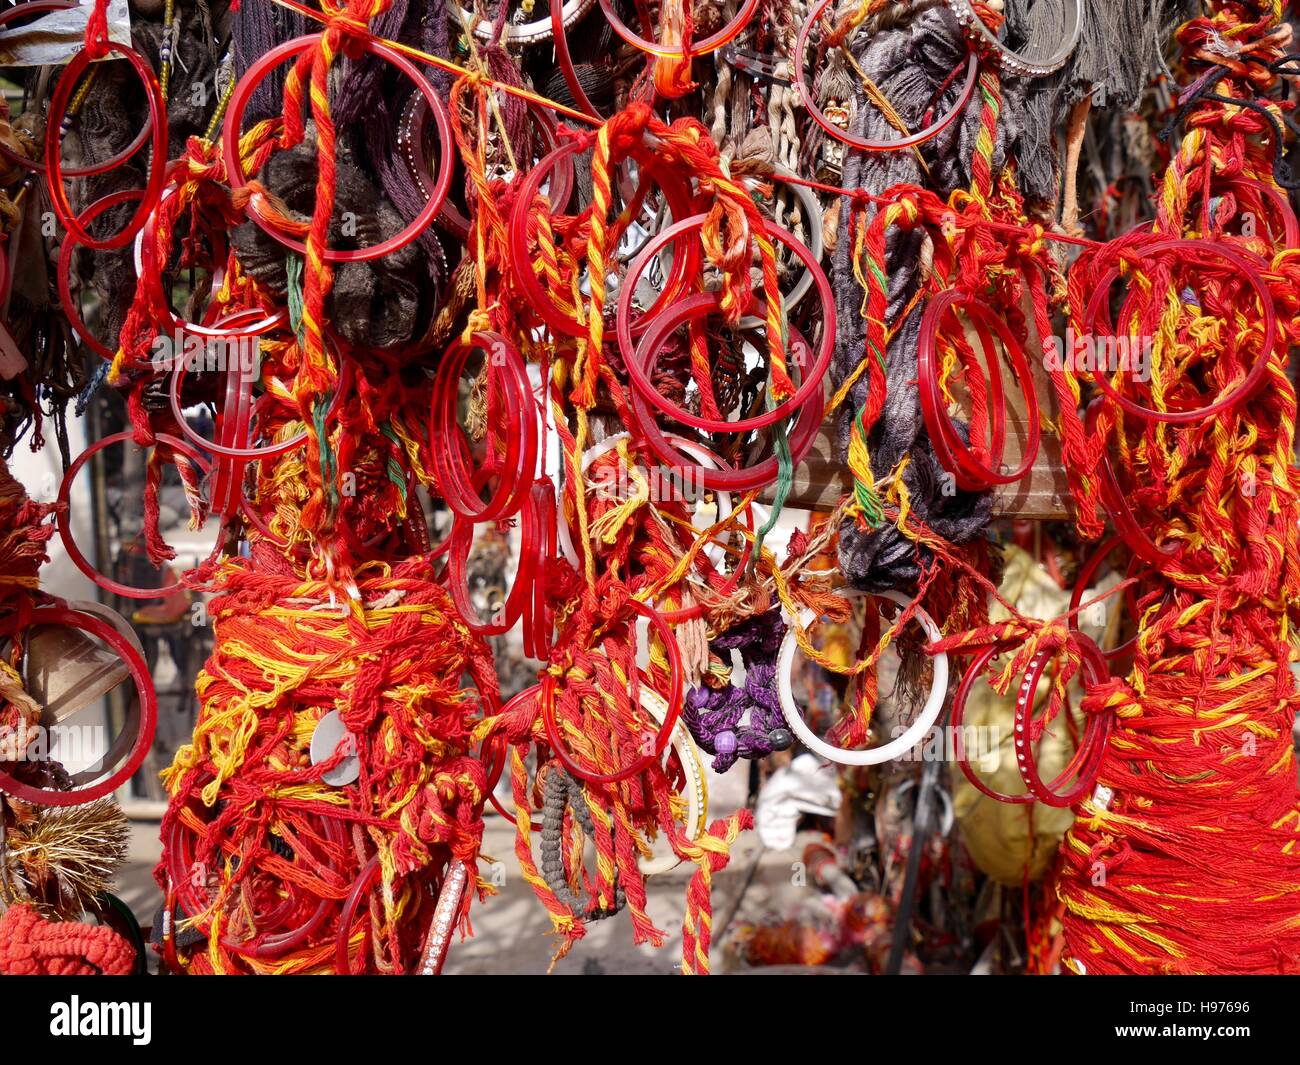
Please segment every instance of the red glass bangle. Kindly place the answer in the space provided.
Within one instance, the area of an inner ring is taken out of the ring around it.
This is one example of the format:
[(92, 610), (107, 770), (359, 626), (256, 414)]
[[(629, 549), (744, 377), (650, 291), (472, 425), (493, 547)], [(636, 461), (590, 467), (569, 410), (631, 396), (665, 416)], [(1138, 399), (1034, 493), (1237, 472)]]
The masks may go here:
[[(175, 585), (158, 588), (139, 588), (123, 584), (101, 573), (92, 566), (75, 541), (70, 526), (72, 508), (68, 505), (73, 482), (85, 463), (96, 453), (114, 444), (134, 440), (134, 433), (128, 429), (93, 442), (75, 458), (65, 474), (59, 490), (58, 501), (61, 509), (58, 518), (58, 530), (62, 542), (73, 564), (100, 588), (128, 599), (147, 600), (165, 597), (176, 590)], [(155, 435), (158, 443), (189, 458), (204, 475), (209, 474), (210, 464), (191, 445), (180, 439), (167, 434), (160, 433)], [(212, 554), (220, 550), (219, 533)]]
[[(82, 243), (70, 230), (61, 242), (56, 270), (57, 281), (61, 305), (70, 325), (79, 338), (93, 351), (106, 361), (112, 361), (117, 353), (105, 345), (92, 333), (82, 318), (80, 310), (72, 295), (70, 282), (71, 260), (77, 246)], [(78, 220), (79, 225), (88, 225), (104, 212), (121, 204), (144, 198), (145, 193), (140, 190), (122, 190), (108, 195), (96, 201), (83, 210)]]
[[(1040, 654), (1031, 661), (1018, 691), (1014, 724), (1015, 751), (1021, 776), (1030, 792), (1037, 800), (1051, 807), (1061, 808), (1073, 805), (1093, 787), (1100, 764), (1104, 757), (1115, 715), (1107, 711), (1091, 715), (1074, 757), (1064, 771), (1048, 786), (1042, 782), (1032, 752), (1028, 734), (1034, 692), (1050, 660), (1050, 655)], [(1080, 635), (1077, 639), (1082, 652), (1082, 678), (1085, 686), (1094, 686), (1105, 682), (1109, 677), (1103, 656), (1092, 640)], [(1075, 782), (1064, 791), (1058, 791), (1057, 787), (1074, 776)]]
[[(151, 151), (148, 180), (135, 213), (125, 228), (110, 238), (99, 241), (90, 235), (72, 209), (63, 184), (65, 176), (60, 159), (61, 138), (58, 133), (46, 135), (46, 165), (51, 206), (68, 234), (84, 246), (96, 250), (108, 250), (122, 247), (132, 240), (160, 200), (168, 157), (168, 131), (165, 107), (157, 81), (150, 66), (133, 48), (111, 41), (104, 41), (105, 47), (128, 61), (138, 76), (145, 90), (151, 117)], [(83, 49), (74, 56), (56, 85), (47, 117), (47, 130), (58, 130), (62, 125), (76, 81), (92, 61), (88, 50)]]
[[(545, 573), (548, 560), (556, 556), (558, 511), (554, 486), (549, 478), (543, 477), (534, 482), (528, 503), (523, 510), (525, 525), (524, 534), (526, 539), (530, 536), (535, 546), (531, 584), (532, 596), (525, 602), (523, 632), (524, 655), (533, 659), (544, 660), (549, 652), (552, 634), (552, 620), (547, 606)], [(527, 523), (532, 523), (532, 532), (528, 530)]]
[[(258, 934), (253, 940), (240, 941), (229, 935), (221, 935), (220, 946), (244, 958), (273, 959), (304, 942), (324, 921), (334, 900), (321, 897), (300, 925), (281, 931), (281, 926), (301, 913), (304, 902), (310, 908), (312, 899), (304, 899), (298, 885), (288, 878), (282, 880), (286, 893), (284, 900), (270, 911), (257, 917)], [(211, 903), (199, 898), (192, 871), (195, 866), (193, 849), (187, 846), (188, 830), (178, 815), (172, 825), (165, 852), (169, 876), (189, 917), (198, 918), (211, 909)], [(331, 843), (341, 847), (346, 840), (338, 820), (331, 817), (321, 821), (322, 835)], [(229, 854), (235, 849), (230, 840), (223, 838), (217, 846)], [(210, 920), (202, 929), (207, 935), (211, 926)], [(308, 862), (319, 865), (308, 854)]]
[[(923, 315), (920, 336), (924, 341), (918, 348), (918, 393), (930, 440), (941, 465), (954, 475), (959, 487), (971, 491), (983, 491), (993, 486), (994, 467), (1000, 469), (1005, 446), (1006, 406), (1000, 359), (984, 314), (968, 311), (970, 323), (980, 344), (989, 380), (987, 390), (982, 377), (970, 377), (975, 371), (961, 358), (968, 391), (972, 398), (972, 416), (968, 424), (968, 440), (964, 440), (947, 412), (939, 380), (940, 365), (935, 337), (940, 324), (950, 323), (960, 358), (968, 352), (972, 364), (977, 360), (950, 300), (941, 305), (930, 322)], [(979, 443), (973, 410), (976, 395), (985, 396), (992, 402), (986, 463), (974, 451)]]
[(641, 51), (664, 59), (682, 59), (707, 55), (719, 49), (737, 37), (748, 25), (758, 7), (758, 0), (744, 0), (733, 19), (718, 31), (700, 42), (691, 42), (685, 51), (674, 50), (640, 36), (630, 29), (619, 17), (612, 0), (599, 0), (600, 6), (611, 27), (621, 39)]
[[(184, 418), (180, 400), (183, 378), (186, 371), (183, 358), (176, 362), (171, 374), (169, 397), (172, 414), (183, 436), (200, 449), (223, 457), (246, 461), (280, 456), (300, 446), (306, 441), (307, 433), (305, 429), (283, 442), (252, 447), (246, 445), (249, 437), (248, 426), (252, 416), (252, 376), (246, 379), (239, 359), (227, 364), (227, 388), (234, 382), (249, 398), (249, 419), (245, 422), (242, 434), (227, 441), (204, 439)], [(350, 381), (351, 363), (335, 346), (339, 369), (339, 379), (326, 414), (327, 419), (333, 418)], [(253, 337), (236, 331), (239, 327), (235, 327), (226, 336), (242, 339)], [(257, 310), (237, 312), (228, 318), (263, 314)]]
[(524, 614), (525, 604), (531, 600), (535, 575), (536, 556), (535, 525), (526, 520), (521, 523), (521, 545), (515, 579), (499, 612), (500, 620), (485, 623), (478, 620), (477, 609), (469, 597), (466, 564), (473, 537), (473, 523), (459, 517), (454, 521), (447, 558), (448, 569), (446, 585), (463, 623), (476, 635), (486, 637), (503, 635), (511, 630)]
[[(979, 491), (998, 484), (1011, 484), (1023, 478), (1033, 467), (1040, 445), (1041, 425), (1032, 376), (1023, 348), (1004, 320), (985, 304), (954, 289), (947, 289), (931, 298), (922, 317), (918, 339), (918, 388), (922, 411), (930, 438), (943, 464), (964, 489)], [(1020, 466), (1009, 472), (999, 472), (979, 461), (971, 446), (962, 441), (943, 405), (938, 378), (940, 362), (937, 356), (937, 337), (939, 326), (946, 318), (953, 317), (957, 306), (964, 309), (977, 329), (990, 379), (990, 390), (993, 401), (991, 463), (999, 463), (1005, 431), (1005, 407), (998, 358), (989, 334), (990, 327), (1001, 342), (1011, 361), (1025, 398), (1029, 422), (1027, 439)]]
[[(636, 423), (634, 433), (640, 435), (662, 463), (685, 474), (688, 470), (696, 483), (705, 488), (739, 493), (761, 488), (775, 481), (779, 472), (779, 458), (773, 455), (751, 467), (712, 469), (694, 462), (679, 451), (660, 428), (646, 401), (634, 389), (630, 395), (632, 412)], [(792, 461), (796, 466), (812, 449), (822, 422), (825, 404), (825, 394), (819, 390), (814, 392), (800, 409), (789, 440)], [(793, 350), (805, 343), (793, 323), (788, 323), (788, 349)], [(649, 358), (655, 359), (661, 346), (655, 344)], [(646, 369), (647, 377), (654, 371), (653, 361)]]
[[(634, 347), (630, 317), (633, 290), (650, 261), (667, 244), (704, 225), (706, 215), (700, 214), (680, 220), (658, 234), (641, 250), (623, 282), (616, 311), (616, 331), (631, 385), (651, 404), (680, 423), (711, 433), (743, 433), (768, 426), (789, 418), (820, 388), (834, 352), (836, 308), (831, 282), (807, 248), (786, 230), (769, 223), (766, 235), (793, 250), (814, 278), (823, 312), (823, 334), (811, 367), (805, 357), (790, 360), (805, 370), (795, 394), (758, 416), (730, 421), (697, 416), (661, 394), (652, 384), (646, 369), (657, 352), (650, 352), (649, 346), (661, 347), (681, 323), (702, 317), (712, 308), (720, 306), (720, 297), (712, 292), (687, 298), (657, 314), (647, 313), (642, 319), (645, 330), (639, 347)], [(790, 344), (790, 353), (803, 355)]]
[[(1115, 403), (1130, 414), (1148, 421), (1182, 425), (1203, 421), (1232, 407), (1253, 395), (1265, 381), (1276, 342), (1276, 315), (1274, 301), (1256, 263), (1229, 247), (1213, 241), (1172, 239), (1159, 241), (1140, 249), (1145, 257), (1171, 252), (1181, 260), (1204, 265), (1207, 256), (1218, 258), (1242, 277), (1254, 288), (1262, 310), (1263, 346), (1245, 377), (1238, 385), (1205, 406), (1183, 411), (1158, 411), (1141, 405), (1121, 394), (1110, 381), (1107, 369), (1093, 370), (1093, 377), (1099, 388)], [(1119, 264), (1113, 264), (1093, 288), (1085, 315), (1089, 331), (1098, 336), (1115, 337), (1114, 324), (1103, 317), (1111, 287), (1120, 274)]]
[[(528, 305), (546, 325), (560, 335), (586, 338), (590, 327), (561, 310), (534, 271), (528, 236), (528, 221), (542, 184), (551, 170), (583, 149), (583, 142), (575, 140), (563, 145), (544, 159), (529, 173), (516, 195), (510, 221), (510, 244), (513, 274)], [(683, 218), (693, 213), (690, 190), (677, 169), (664, 167), (652, 161), (645, 164), (640, 173), (640, 194), (651, 181), (661, 190), (670, 215)], [(663, 291), (647, 313), (653, 314), (672, 303), (694, 283), (699, 263), (698, 250), (691, 241), (674, 246), (674, 256)]]
[[(395, 67), (411, 80), (432, 111), (440, 140), (439, 170), (433, 192), (415, 219), (404, 229), (387, 240), (364, 248), (348, 250), (320, 249), (321, 258), (329, 262), (357, 262), (378, 259), (411, 243), (432, 223), (445, 202), (452, 176), (451, 131), (446, 106), (429, 81), (413, 63), (404, 56), (368, 36), (355, 39), (358, 47)], [(244, 113), (252, 94), (269, 73), (286, 58), (296, 56), (320, 44), (321, 34), (296, 38), (275, 47), (255, 61), (236, 86), (226, 113), (222, 138), (222, 150), (232, 192), (246, 188), (249, 180), (239, 155), (239, 144)], [(307, 252), (304, 243), (280, 232), (259, 210), (257, 195), (248, 200), (247, 214), (261, 229), (280, 244), (301, 254)]]
[[(84, 166), (63, 168), (62, 173), (65, 178), (92, 176), (106, 173), (130, 158), (142, 147), (148, 138), (152, 127), (151, 116), (135, 138), (126, 148), (103, 161)], [(78, 0), (24, 0), (0, 13), (0, 28), (19, 18), (79, 7)], [(43, 175), (47, 174), (47, 166), (38, 159), (30, 159), (16, 152), (0, 141), (0, 157), (15, 166)]]
[[(68, 791), (40, 788), (17, 780), (11, 773), (0, 768), (0, 791), (36, 805), (61, 807), (86, 804), (111, 794), (128, 781), (142, 766), (154, 739), (157, 721), (156, 693), (146, 663), (129, 638), (99, 617), (60, 605), (39, 607), (24, 615), (15, 613), (0, 621), (0, 637), (13, 636), (20, 626), (28, 628), (44, 624), (76, 628), (101, 640), (122, 659), (136, 688), (138, 697), (136, 710), (131, 714), (103, 760), (105, 764), (122, 763), (105, 778), (87, 786)], [(133, 738), (130, 734), (133, 718), (137, 717)]]
[[(540, 711), (550, 746), (570, 774), (588, 783), (606, 785), (629, 779), (657, 764), (670, 739), (681, 710), (683, 687), (683, 670), (680, 651), (670, 626), (656, 610), (637, 600), (629, 599), (626, 605), (639, 614), (647, 618), (660, 635), (667, 654), (670, 672), (667, 714), (657, 734), (653, 752), (639, 758), (626, 768), (605, 774), (597, 773), (577, 763), (564, 746), (555, 714), (556, 679), (549, 671), (543, 674), (538, 695)], [(633, 638), (634, 626), (629, 624), (629, 639)]]
[[(1141, 526), (1119, 483), (1106, 448), (1102, 446), (1096, 449), (1100, 500), (1116, 529), (1134, 555), (1160, 572), (1180, 553), (1177, 546), (1172, 544), (1163, 548), (1157, 545)], [(1100, 396), (1091, 401), (1085, 412), (1085, 433), (1095, 437), (1097, 421), (1105, 398)]]
[(965, 108), (971, 99), (978, 79), (979, 60), (974, 50), (969, 53), (966, 65), (966, 77), (957, 99), (950, 111), (920, 131), (895, 140), (879, 141), (859, 136), (837, 126), (820, 109), (807, 84), (804, 61), (812, 28), (834, 0), (822, 0), (803, 24), (797, 36), (794, 52), (791, 58), (794, 84), (810, 116), (831, 137), (859, 150), (879, 152), (892, 151), (910, 148), (926, 142), (946, 129)]
[[(439, 490), (448, 507), (459, 517), (478, 523), (508, 517), (520, 509), (531, 487), (538, 453), (538, 433), (531, 386), (523, 359), (510, 340), (494, 332), (482, 331), (473, 333), (469, 343), (459, 338), (445, 351), (434, 382), (429, 426), (433, 471)], [(499, 476), (500, 482), (490, 502), (483, 502), (477, 489), (484, 485), (467, 465), (468, 450), (458, 426), (459, 379), (473, 350), (481, 350), (487, 355), (490, 374), (489, 401), (494, 391), (505, 405), (506, 453), (498, 464), (492, 455), (483, 469)]]
[[(1000, 802), (1015, 805), (1028, 805), (1040, 797), (1032, 790), (1013, 795), (996, 791), (979, 778), (970, 765), (964, 742), (964, 718), (966, 705), (975, 682), (984, 672), (992, 658), (1000, 652), (998, 645), (991, 645), (979, 650), (964, 674), (953, 699), (950, 715), (950, 724), (954, 738), (954, 752), (959, 768), (969, 783), (981, 793)], [(1085, 732), (1085, 742), (1081, 744), (1065, 768), (1048, 786), (1053, 791), (1074, 778), (1086, 778), (1097, 771), (1093, 760), (1099, 761), (1105, 747), (1104, 742), (1097, 744), (1095, 735), (1090, 742)], [(1046, 791), (1039, 779), (1038, 786)], [(1021, 739), (1018, 732), (1015, 739)]]

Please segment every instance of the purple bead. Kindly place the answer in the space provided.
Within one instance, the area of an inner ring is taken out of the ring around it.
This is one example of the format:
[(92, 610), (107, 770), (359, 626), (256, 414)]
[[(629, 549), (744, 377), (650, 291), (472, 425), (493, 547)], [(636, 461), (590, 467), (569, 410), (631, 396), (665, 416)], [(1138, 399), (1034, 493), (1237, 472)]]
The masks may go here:
[(728, 757), (734, 754), (737, 748), (737, 738), (734, 731), (726, 730), (718, 734), (715, 739), (714, 744), (715, 753), (719, 756)]

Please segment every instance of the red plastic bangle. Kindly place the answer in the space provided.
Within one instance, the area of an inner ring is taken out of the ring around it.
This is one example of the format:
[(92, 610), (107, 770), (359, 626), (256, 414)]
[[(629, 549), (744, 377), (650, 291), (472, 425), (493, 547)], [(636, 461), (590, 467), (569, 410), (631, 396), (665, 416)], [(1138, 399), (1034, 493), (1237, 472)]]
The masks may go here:
[[(589, 783), (605, 785), (627, 780), (657, 764), (670, 739), (681, 710), (684, 677), (680, 651), (671, 628), (658, 612), (638, 600), (629, 599), (626, 604), (637, 613), (647, 618), (660, 635), (668, 657), (670, 675), (667, 714), (657, 734), (653, 752), (638, 759), (624, 769), (605, 774), (596, 773), (576, 762), (564, 746), (554, 711), (556, 678), (548, 671), (542, 676), (538, 698), (541, 715), (549, 742), (556, 756), (571, 774)], [(634, 632), (634, 626), (629, 623), (629, 639)]]
[[(77, 628), (101, 640), (120, 656), (127, 668), (138, 694), (138, 722), (124, 762), (107, 777), (86, 787), (68, 791), (38, 788), (15, 779), (10, 773), (0, 768), (0, 791), (36, 805), (61, 807), (86, 804), (109, 795), (128, 781), (142, 767), (154, 739), (157, 721), (156, 693), (146, 663), (129, 639), (101, 618), (63, 606), (36, 607), (27, 615), (12, 614), (0, 622), (0, 638), (14, 635), (20, 625), (27, 628), (45, 624)], [(115, 740), (104, 760), (123, 757), (118, 748), (126, 745), (125, 738), (131, 723), (129, 719), (126, 726)]]
[[(139, 588), (123, 584), (102, 574), (92, 566), (76, 543), (70, 527), (72, 509), (69, 505), (72, 484), (83, 466), (96, 453), (114, 444), (135, 439), (133, 432), (129, 430), (108, 436), (92, 443), (75, 458), (65, 474), (59, 490), (58, 501), (61, 509), (58, 518), (58, 532), (70, 559), (76, 567), (99, 587), (128, 599), (147, 600), (162, 598), (177, 590), (176, 584), (159, 588)], [(189, 458), (205, 476), (210, 472), (209, 463), (185, 441), (167, 434), (160, 433), (155, 435), (158, 443)], [(220, 550), (220, 532), (212, 553)]]
[[(157, 81), (150, 66), (133, 48), (111, 41), (104, 41), (104, 47), (126, 59), (138, 75), (145, 90), (151, 117), (151, 154), (148, 180), (139, 205), (127, 226), (111, 238), (97, 240), (88, 233), (72, 209), (63, 184), (65, 176), (60, 159), (61, 139), (57, 133), (46, 136), (46, 165), (51, 206), (68, 234), (84, 246), (96, 250), (108, 250), (122, 247), (132, 240), (160, 200), (168, 157), (168, 131), (165, 108)], [(84, 49), (74, 56), (56, 85), (47, 117), (47, 129), (58, 130), (64, 119), (76, 81), (91, 62), (89, 51)]]
[[(327, 915), (333, 900), (322, 897), (316, 904), (315, 909), (301, 925), (285, 931), (271, 932), (291, 917), (301, 904), (297, 886), (290, 880), (285, 880), (286, 899), (270, 913), (258, 917), (256, 923), (260, 930), (255, 939), (242, 942), (224, 934), (220, 940), (222, 947), (244, 958), (273, 959), (303, 942), (318, 928)], [(187, 832), (181, 818), (177, 817), (173, 824), (166, 849), (167, 868), (176, 892), (190, 917), (195, 918), (212, 908), (210, 902), (205, 903), (198, 895), (192, 878), (193, 850), (186, 847)], [(345, 841), (341, 827), (335, 818), (322, 819), (322, 834), (332, 843), (340, 845)], [(219, 845), (222, 850), (229, 852), (233, 849), (230, 841), (223, 838)], [(200, 926), (206, 935), (212, 926), (209, 921), (206, 928)]]
[[(937, 454), (964, 489), (977, 491), (999, 484), (1011, 484), (1023, 478), (1033, 467), (1040, 445), (1041, 425), (1031, 372), (1023, 349), (1008, 325), (986, 304), (950, 288), (931, 298), (922, 317), (918, 339), (918, 386), (924, 420)], [(955, 306), (962, 306), (976, 326), (990, 377), (990, 390), (994, 401), (991, 463), (999, 462), (1004, 437), (1005, 409), (998, 358), (988, 333), (989, 326), (996, 333), (1011, 361), (1026, 400), (1029, 423), (1027, 440), (1020, 466), (1007, 473), (998, 472), (980, 462), (970, 445), (963, 443), (941, 401), (938, 378), (937, 335), (940, 324), (954, 313)]]
[[(412, 81), (433, 112), (441, 144), (437, 181), (433, 191), (418, 215), (405, 229), (387, 240), (364, 248), (348, 250), (320, 249), (321, 258), (329, 262), (354, 262), (375, 260), (411, 244), (432, 222), (445, 202), (452, 176), (451, 131), (447, 108), (429, 81), (410, 60), (370, 37), (361, 37), (355, 42), (360, 48), (394, 66)], [(270, 71), (288, 57), (296, 56), (319, 44), (322, 35), (316, 34), (294, 39), (279, 45), (263, 55), (248, 69), (235, 88), (226, 114), (223, 131), (222, 149), (232, 193), (248, 186), (248, 179), (239, 156), (239, 143), (244, 112), (253, 93)], [(282, 233), (259, 212), (256, 195), (248, 199), (247, 215), (269, 236), (282, 245), (304, 255), (306, 250), (305, 244)]]
[[(479, 523), (508, 517), (519, 510), (531, 488), (538, 451), (538, 435), (531, 388), (525, 364), (514, 345), (499, 333), (475, 332), (468, 343), (458, 338), (445, 352), (434, 383), (430, 417), (430, 436), (433, 472), (442, 497), (454, 515)], [(484, 485), (467, 465), (467, 447), (457, 427), (458, 383), (472, 351), (481, 350), (488, 356), (489, 368), (501, 371), (492, 376), (505, 406), (506, 454), (498, 466), (494, 461), (482, 468), (501, 478), (490, 502), (483, 503), (476, 488)]]
[[(132, 142), (122, 151), (103, 161), (80, 167), (64, 168), (62, 173), (65, 178), (92, 176), (106, 173), (130, 158), (145, 144), (152, 127), (151, 116)], [(18, 3), (0, 13), (0, 28), (21, 17), (75, 8), (79, 6), (78, 0), (28, 0)], [(0, 141), (0, 157), (13, 165), (43, 175), (47, 174), (47, 166), (38, 159), (30, 159), (16, 152)]]
[(600, 6), (611, 27), (620, 38), (639, 50), (660, 58), (671, 59), (684, 59), (707, 55), (721, 48), (738, 36), (750, 22), (758, 5), (758, 0), (745, 0), (731, 21), (718, 31), (702, 41), (689, 43), (685, 51), (676, 51), (640, 36), (631, 30), (619, 17), (612, 0), (599, 0)]
[[(1032, 753), (1028, 735), (1028, 726), (1032, 711), (1033, 694), (1050, 660), (1050, 655), (1040, 654), (1031, 661), (1018, 691), (1014, 723), (1015, 748), (1018, 767), (1028, 789), (1037, 800), (1051, 807), (1062, 808), (1072, 805), (1092, 788), (1108, 743), (1115, 716), (1107, 711), (1092, 715), (1070, 765), (1048, 786), (1042, 782)], [(1082, 673), (1085, 686), (1103, 683), (1109, 678), (1103, 657), (1093, 641), (1080, 635), (1078, 639), (1082, 651)], [(1057, 786), (1077, 773), (1075, 783), (1062, 792), (1057, 791)]]
[(657, 314), (643, 315), (645, 332), (639, 347), (634, 347), (630, 319), (633, 290), (648, 264), (668, 242), (703, 226), (707, 215), (699, 214), (672, 224), (647, 243), (631, 266), (622, 286), (616, 312), (616, 331), (630, 383), (653, 406), (680, 423), (711, 433), (744, 433), (775, 424), (792, 416), (820, 388), (834, 353), (836, 308), (831, 282), (807, 248), (784, 228), (769, 224), (766, 235), (792, 249), (814, 277), (823, 312), (823, 334), (811, 367), (806, 359), (790, 361), (806, 368), (796, 393), (762, 414), (732, 421), (708, 418), (693, 414), (661, 394), (652, 384), (646, 369), (654, 354), (648, 349), (651, 343), (660, 348), (683, 322), (703, 317), (712, 308), (721, 305), (716, 292), (693, 296)]
[(831, 137), (859, 150), (881, 152), (907, 149), (926, 142), (946, 129), (965, 108), (971, 99), (978, 79), (978, 55), (973, 50), (969, 54), (966, 66), (966, 79), (953, 107), (948, 113), (920, 131), (895, 140), (879, 141), (862, 137), (839, 128), (822, 112), (808, 86), (804, 66), (804, 60), (813, 26), (834, 0), (821, 0), (802, 26), (797, 36), (794, 52), (791, 58), (794, 84), (810, 116)]
[[(551, 170), (584, 148), (583, 142), (575, 140), (563, 145), (540, 162), (528, 175), (517, 193), (512, 211), (509, 234), (513, 274), (528, 305), (546, 325), (561, 336), (586, 337), (590, 327), (563, 312), (535, 274), (528, 239), (528, 219), (543, 182)], [(672, 303), (694, 283), (699, 263), (699, 252), (692, 242), (684, 242), (675, 247), (673, 262), (662, 292), (647, 313), (651, 315)], [(651, 180), (661, 191), (672, 217), (685, 217), (694, 213), (689, 189), (676, 168), (666, 168), (652, 161), (640, 170), (641, 191)]]
[[(96, 338), (82, 319), (80, 310), (72, 295), (70, 277), (72, 254), (81, 242), (70, 230), (60, 245), (56, 274), (61, 306), (73, 330), (88, 347), (106, 361), (112, 361), (116, 353)], [(142, 199), (145, 194), (140, 190), (122, 190), (108, 195), (94, 202), (81, 213), (78, 221), (87, 225), (107, 210), (133, 200)]]
[[(688, 470), (694, 482), (705, 488), (739, 493), (761, 488), (775, 481), (779, 471), (779, 458), (773, 455), (752, 467), (711, 469), (695, 462), (675, 448), (658, 425), (653, 413), (644, 399), (634, 389), (630, 397), (635, 429), (662, 463), (685, 474)], [(792, 462), (796, 465), (811, 451), (822, 423), (825, 404), (824, 392), (815, 391), (800, 409), (789, 440)], [(805, 343), (792, 323), (787, 323), (789, 350)], [(650, 359), (656, 359), (663, 342), (645, 345), (651, 352)], [(646, 369), (647, 377), (654, 369), (653, 361)]]
[[(1256, 265), (1250, 258), (1214, 241), (1173, 239), (1158, 241), (1140, 250), (1145, 256), (1169, 252), (1189, 261), (1204, 264), (1205, 255), (1217, 256), (1238, 271), (1255, 290), (1261, 306), (1264, 345), (1245, 377), (1237, 386), (1205, 406), (1185, 411), (1158, 411), (1141, 405), (1121, 394), (1109, 380), (1105, 369), (1093, 370), (1093, 378), (1100, 389), (1115, 403), (1128, 413), (1148, 421), (1182, 425), (1203, 421), (1249, 398), (1261, 387), (1268, 373), (1270, 359), (1276, 344), (1276, 317), (1274, 301)], [(1114, 324), (1103, 318), (1111, 287), (1120, 274), (1120, 267), (1115, 263), (1094, 287), (1084, 317), (1094, 335), (1115, 337)]]

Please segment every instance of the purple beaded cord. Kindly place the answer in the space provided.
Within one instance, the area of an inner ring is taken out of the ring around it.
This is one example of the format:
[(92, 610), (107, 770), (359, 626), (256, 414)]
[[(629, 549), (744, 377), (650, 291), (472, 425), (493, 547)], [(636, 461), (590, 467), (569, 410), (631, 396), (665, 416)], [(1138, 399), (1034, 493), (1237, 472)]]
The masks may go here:
[[(776, 658), (787, 627), (777, 609), (751, 617), (710, 643), (711, 649), (720, 652), (739, 648), (746, 672), (744, 686), (739, 688), (730, 682), (717, 690), (702, 686), (693, 688), (687, 695), (682, 712), (682, 720), (699, 746), (714, 757), (712, 768), (719, 773), (725, 772), (740, 759), (757, 759), (792, 746), (795, 738), (785, 726), (776, 685)], [(748, 711), (747, 724), (740, 724)]]

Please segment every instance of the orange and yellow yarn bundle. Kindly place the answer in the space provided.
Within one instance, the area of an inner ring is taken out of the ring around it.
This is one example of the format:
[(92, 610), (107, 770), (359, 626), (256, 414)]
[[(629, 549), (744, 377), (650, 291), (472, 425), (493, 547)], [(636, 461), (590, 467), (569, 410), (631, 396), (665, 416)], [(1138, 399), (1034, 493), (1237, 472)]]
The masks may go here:
[[(224, 591), (211, 602), (216, 647), (197, 684), (202, 707), (193, 742), (180, 751), (165, 780), (173, 798), (162, 830), (167, 849), (157, 877), (168, 893), (207, 935), (206, 945), (189, 962), (198, 972), (400, 972), (411, 968), (448, 862), (477, 863), (486, 778), (472, 750), (472, 728), (496, 701), (496, 680), (484, 645), (464, 628), (426, 559), (413, 558), (394, 566), (367, 562), (356, 569), (359, 600), (330, 604), (323, 583), (266, 575), (234, 562), (223, 576)], [(352, 742), (334, 743), (313, 763), (312, 737), (329, 714)], [(457, 918), (468, 917), (468, 893)]]

